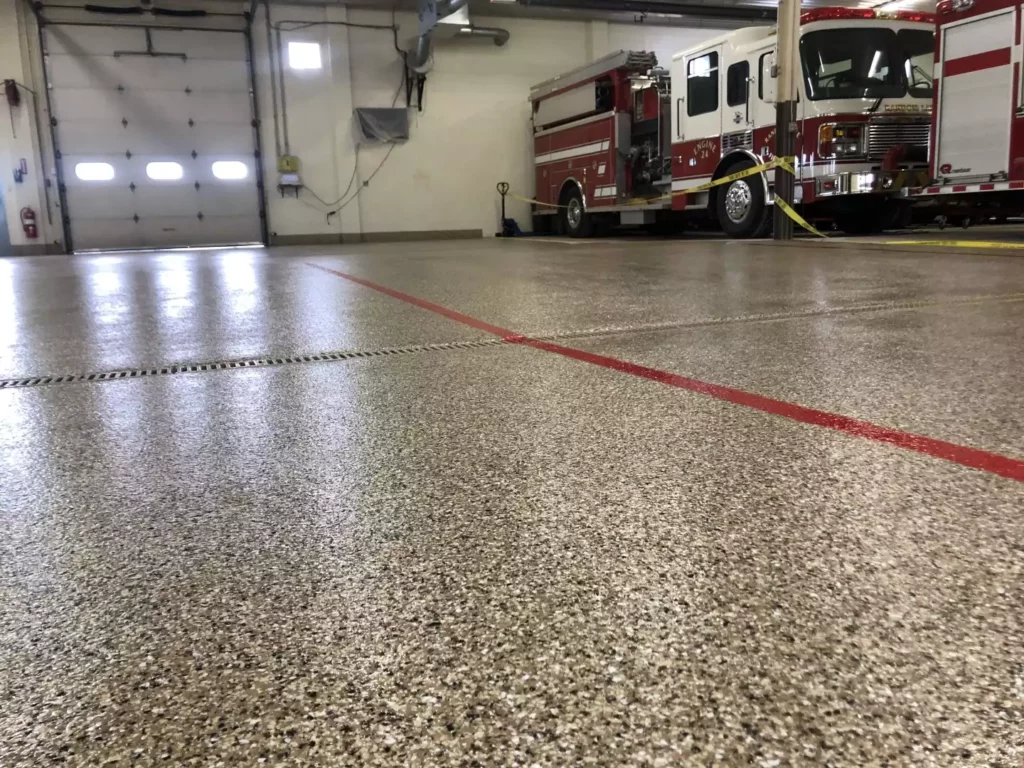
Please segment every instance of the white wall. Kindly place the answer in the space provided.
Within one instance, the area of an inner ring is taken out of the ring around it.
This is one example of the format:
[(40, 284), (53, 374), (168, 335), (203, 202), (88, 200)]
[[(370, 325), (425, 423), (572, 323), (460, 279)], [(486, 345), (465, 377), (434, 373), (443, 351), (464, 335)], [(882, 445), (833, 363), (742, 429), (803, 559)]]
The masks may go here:
[(631, 25), (619, 24), (609, 24), (608, 39), (608, 50), (629, 49), (655, 51), (660, 67), (669, 69), (673, 55), (682, 52), (724, 32), (724, 30), (704, 27), (698, 28), (688, 28), (655, 26), (644, 23)]
[[(479, 230), (491, 236), (499, 226), (500, 199), (494, 188), (498, 181), (507, 181), (515, 193), (533, 196), (532, 144), (528, 92), (532, 85), (619, 48), (654, 49), (667, 67), (672, 54), (719, 34), (720, 30), (486, 17), (474, 20), (481, 25), (508, 28), (512, 38), (502, 48), (485, 39), (436, 41), (433, 68), (427, 78), (423, 112), (410, 111), (411, 140), (396, 147), (367, 187), (360, 186), (382, 162), (389, 147), (361, 146), (354, 188), (362, 191), (330, 224), (318, 210), (327, 209), (303, 191), (299, 200), (270, 197), (270, 229), (280, 236), (337, 233), (346, 235), (447, 230)], [(330, 66), (316, 74), (285, 70), (291, 151), (302, 159), (304, 182), (325, 201), (332, 202), (344, 192), (356, 163), (355, 140), (350, 117), (352, 107), (391, 106), (401, 79), (402, 66), (389, 32), (344, 27), (312, 27), (283, 35), (283, 40), (318, 40), (329, 50)], [(261, 76), (260, 93), (268, 180), (275, 179), (269, 81)], [(392, 14), (377, 11), (333, 9), (333, 20), (353, 23), (390, 25)], [(274, 19), (327, 19), (322, 9), (274, 7)], [(415, 37), (416, 19), (412, 14), (398, 14), (400, 44), (407, 48)], [(509, 199), (508, 214), (530, 228), (529, 204)], [(265, 33), (259, 28), (255, 35), (259, 56), (265, 52)], [(339, 80), (350, 77), (349, 88)], [(404, 105), (404, 89), (397, 104)]]
[[(59, 209), (55, 206), (50, 209), (53, 225), (47, 219), (44, 189), (44, 167), (41, 162), (36, 130), (34, 94), (20, 88), (21, 92), (21, 105), (10, 110), (4, 98), (0, 103), (0, 183), (10, 241), (16, 252), (24, 252), (28, 246), (40, 251), (61, 238)], [(39, 77), (34, 71), (33, 62), (38, 62), (34, 24), (28, 24), (25, 15), (29, 12), (23, 0), (0, 0), (0, 80), (13, 79), (33, 90), (40, 98), (44, 98), (44, 89), (38, 86)], [(34, 240), (26, 238), (20, 222), (20, 212), (23, 207), (31, 207), (35, 213), (40, 235)], [(13, 172), (23, 157), (29, 170), (22, 183), (15, 183)], [(40, 104), (40, 113), (45, 127), (45, 104)], [(52, 176), (52, 158), (48, 164)], [(56, 195), (56, 185), (51, 190)]]

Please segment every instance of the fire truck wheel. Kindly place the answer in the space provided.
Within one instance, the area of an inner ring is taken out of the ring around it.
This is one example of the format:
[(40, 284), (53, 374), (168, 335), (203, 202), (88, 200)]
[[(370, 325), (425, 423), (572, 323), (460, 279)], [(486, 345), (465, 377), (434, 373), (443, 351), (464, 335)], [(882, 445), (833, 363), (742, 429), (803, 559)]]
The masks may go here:
[(591, 237), (593, 228), (592, 217), (586, 213), (581, 193), (575, 186), (571, 186), (564, 192), (560, 202), (565, 207), (560, 209), (563, 231), (568, 237), (579, 238)]
[[(718, 221), (724, 232), (732, 237), (739, 238), (761, 237), (769, 224), (769, 210), (766, 204), (763, 184), (759, 176), (751, 176), (742, 179), (738, 179), (727, 185), (718, 188), (716, 209)], [(754, 166), (751, 161), (742, 161), (728, 168), (724, 175), (732, 174)]]

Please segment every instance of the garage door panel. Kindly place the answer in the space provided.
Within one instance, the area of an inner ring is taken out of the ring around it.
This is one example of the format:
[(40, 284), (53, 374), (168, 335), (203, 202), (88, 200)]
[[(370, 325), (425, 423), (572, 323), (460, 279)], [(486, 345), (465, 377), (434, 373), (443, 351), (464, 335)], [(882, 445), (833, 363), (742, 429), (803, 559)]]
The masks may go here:
[(243, 217), (221, 216), (219, 217), (205, 217), (201, 221), (193, 217), (148, 217), (140, 221), (145, 245), (155, 247), (169, 247), (181, 244), (183, 235), (187, 235), (190, 245), (209, 245), (225, 243), (258, 242), (259, 222), (258, 217)]
[(95, 116), (98, 110), (110, 111), (118, 123), (124, 117), (128, 122), (141, 121), (149, 123), (166, 122), (186, 128), (190, 118), (194, 121), (237, 122), (248, 124), (251, 119), (251, 99), (248, 91), (196, 92), (187, 92), (183, 89), (140, 92), (131, 91), (123, 92), (80, 89), (68, 93), (72, 97), (67, 105), (67, 116), (73, 118), (85, 115)]
[(247, 141), (252, 145), (253, 128), (247, 124), (196, 124), (190, 135), (193, 144), (204, 157), (211, 160), (218, 159), (227, 154), (236, 154), (240, 143)]
[(49, 82), (54, 89), (67, 88), (93, 88), (105, 90), (115, 90), (120, 83), (117, 82), (118, 71), (113, 66), (116, 60), (111, 57), (84, 57), (80, 59), (69, 56), (50, 56), (47, 61)]
[(76, 186), (67, 185), (66, 191), (68, 206), (75, 218), (107, 218), (130, 219), (135, 212), (134, 197), (132, 191), (125, 185), (108, 183), (95, 183), (92, 187), (81, 183)]
[(107, 122), (75, 121), (58, 121), (62, 153), (66, 155), (80, 155), (90, 160), (103, 159), (108, 155), (124, 155), (131, 144), (126, 132), (119, 123), (114, 130)]
[(200, 211), (200, 202), (198, 192), (192, 184), (167, 183), (167, 186), (141, 186), (137, 189), (135, 197), (135, 212), (142, 216), (178, 216), (183, 217), (196, 216)]
[(214, 91), (239, 90), (248, 92), (249, 74), (248, 66), (244, 61), (232, 62), (198, 59), (189, 61), (186, 74), (188, 87), (195, 92)]
[[(61, 132), (61, 147), (65, 153), (123, 153), (128, 150), (134, 154), (169, 154), (186, 157), (194, 150), (207, 152), (211, 147), (205, 143), (204, 135), (213, 135), (216, 139), (215, 147), (226, 142), (237, 151), (238, 138), (220, 136), (217, 125), (210, 126), (205, 130), (190, 130), (187, 126), (174, 128), (166, 123), (134, 121), (125, 126), (117, 122), (75, 120), (77, 121), (58, 121), (58, 127)], [(236, 130), (252, 132), (251, 126), (238, 126)]]
[(126, 91), (137, 91), (139, 96), (160, 92), (185, 92), (186, 87), (194, 93), (236, 91), (248, 92), (248, 69), (245, 63), (202, 61), (183, 62), (177, 59), (138, 57), (91, 57), (80, 59), (62, 56), (49, 58), (48, 65), (50, 81), (54, 88), (93, 88), (116, 91), (120, 88)]
[(244, 39), (241, 35), (215, 32), (163, 30), (153, 29), (152, 34), (154, 50), (186, 53), (190, 61), (196, 59), (218, 60), (231, 63), (246, 60), (246, 51)]
[[(58, 44), (50, 26), (51, 91), (62, 158), (74, 246), (78, 249), (163, 246), (252, 242), (260, 240), (260, 198), (256, 185), (252, 109), (244, 37), (239, 34), (160, 30), (151, 32), (155, 51), (186, 53), (187, 60), (138, 56), (112, 56), (114, 50), (144, 50), (145, 36), (140, 29), (72, 28)], [(114, 179), (98, 181), (79, 180), (73, 170), (79, 162), (106, 162), (113, 167)], [(147, 174), (147, 164), (159, 161), (180, 163), (183, 177), (176, 180), (152, 179)], [(217, 160), (238, 160), (246, 165), (243, 179), (218, 179), (211, 170)]]
[(150, 89), (167, 90), (184, 89), (189, 78), (189, 64), (179, 59), (141, 56), (90, 56), (78, 58), (69, 56), (50, 56), (48, 64), (50, 80), (54, 88), (73, 87), (86, 87), (103, 88), (115, 90), (119, 87), (129, 90), (136, 89), (143, 91)]
[(229, 123), (233, 122), (247, 125), (251, 124), (251, 99), (248, 92), (230, 91), (232, 92), (194, 92), (185, 99), (182, 105), (186, 121), (191, 117), (196, 122), (214, 122)]
[(78, 57), (92, 55), (112, 55), (115, 50), (124, 50), (128, 49), (145, 50), (146, 43), (144, 30), (140, 28), (116, 27), (64, 27), (57, 25), (49, 25), (45, 27), (47, 53), (52, 56), (61, 56)]
[[(175, 133), (167, 132), (165, 126), (158, 125), (155, 131), (153, 126), (140, 123), (131, 123), (125, 128), (119, 122), (111, 126), (108, 122), (88, 121), (60, 121), (58, 125), (62, 151), (66, 154), (118, 154), (123, 155), (127, 152), (137, 155), (142, 154), (161, 155), (161, 159), (173, 159), (188, 157), (197, 146), (196, 137), (186, 132)], [(232, 145), (237, 148), (237, 141)]]
[(87, 88), (62, 89), (59, 109), (55, 104), (54, 115), (58, 120), (94, 119), (98, 113), (108, 116), (107, 120), (113, 120), (115, 115), (121, 114), (131, 108), (131, 101), (127, 93), (111, 89)]
[(136, 248), (144, 245), (144, 235), (142, 227), (131, 218), (98, 218), (94, 219), (72, 219), (72, 235), (79, 249), (109, 249)]
[[(226, 216), (244, 216), (250, 213), (258, 193), (254, 182), (245, 182), (245, 186), (228, 188), (211, 185), (202, 185), (198, 194), (198, 207), (205, 215)], [(227, 182), (220, 182), (223, 186)]]

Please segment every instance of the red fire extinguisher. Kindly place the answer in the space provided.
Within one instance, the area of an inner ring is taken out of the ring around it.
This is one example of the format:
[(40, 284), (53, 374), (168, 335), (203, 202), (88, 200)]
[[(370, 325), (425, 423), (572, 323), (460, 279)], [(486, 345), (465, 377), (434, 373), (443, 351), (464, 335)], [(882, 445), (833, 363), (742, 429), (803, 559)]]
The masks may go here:
[(20, 219), (26, 238), (34, 239), (38, 237), (38, 232), (35, 213), (31, 207), (23, 207), (20, 212)]

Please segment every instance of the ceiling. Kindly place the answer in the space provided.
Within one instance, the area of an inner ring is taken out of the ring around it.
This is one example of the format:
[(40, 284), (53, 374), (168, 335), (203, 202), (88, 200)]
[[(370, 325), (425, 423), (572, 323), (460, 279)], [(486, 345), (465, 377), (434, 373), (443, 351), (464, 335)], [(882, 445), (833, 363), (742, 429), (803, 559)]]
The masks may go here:
[[(471, 16), (476, 17), (494, 16), (542, 18), (570, 20), (600, 19), (620, 23), (645, 23), (655, 25), (725, 27), (747, 26), (753, 23), (768, 23), (775, 20), (778, 4), (776, 0), (470, 0)], [(935, 11), (935, 0), (803, 0), (802, 7), (811, 8), (832, 6), (873, 7), (889, 10)], [(415, 10), (416, 0), (333, 0), (347, 5), (385, 9)], [(332, 4), (330, 0), (298, 0), (314, 4)]]

